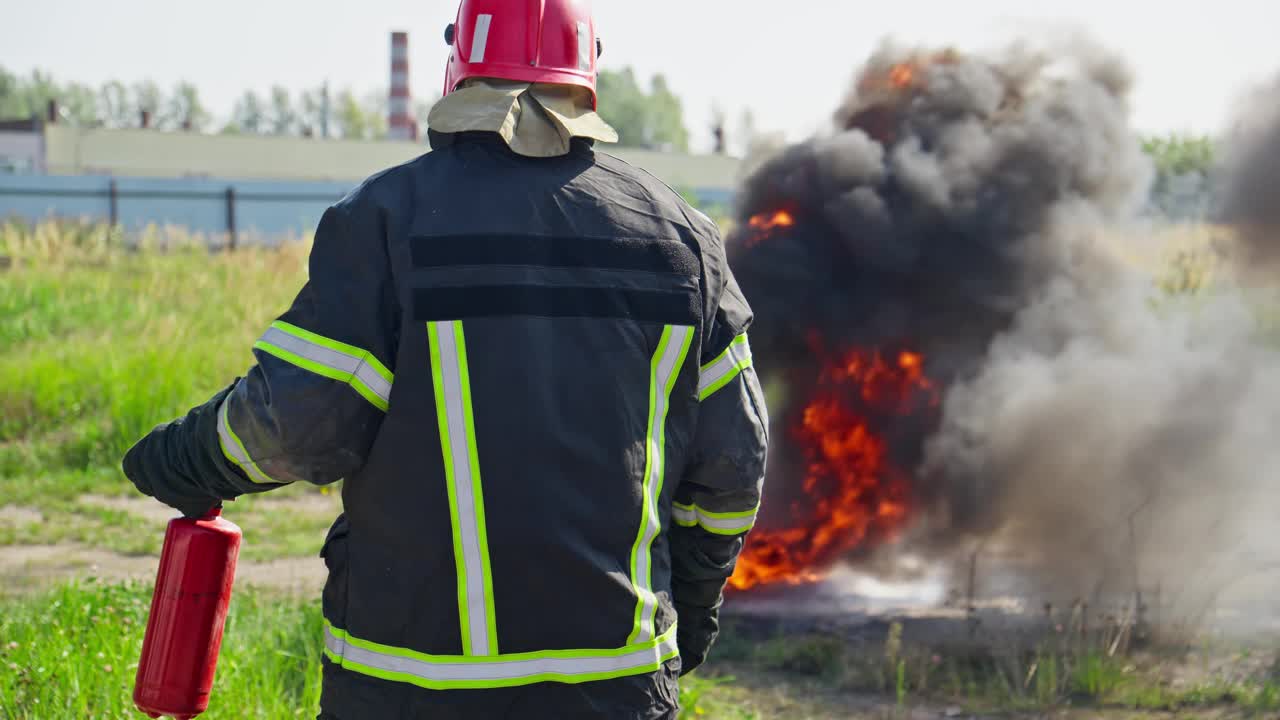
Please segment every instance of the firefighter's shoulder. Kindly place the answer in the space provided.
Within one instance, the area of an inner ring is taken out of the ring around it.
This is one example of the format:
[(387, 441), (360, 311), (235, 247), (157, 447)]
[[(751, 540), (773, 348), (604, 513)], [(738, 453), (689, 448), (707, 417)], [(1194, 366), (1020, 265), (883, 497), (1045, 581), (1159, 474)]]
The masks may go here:
[(403, 198), (406, 191), (414, 186), (413, 177), (426, 171), (433, 162), (432, 156), (438, 154), (430, 152), (425, 152), (419, 156), (375, 173), (358, 184), (334, 205), (349, 210), (371, 201), (373, 205), (386, 205), (388, 200), (392, 201)]
[(649, 171), (614, 155), (596, 149), (595, 156), (597, 164), (611, 171), (616, 175), (630, 179), (651, 196), (680, 208), (690, 229), (700, 236), (719, 239), (719, 227), (710, 217), (689, 203), (681, 193)]

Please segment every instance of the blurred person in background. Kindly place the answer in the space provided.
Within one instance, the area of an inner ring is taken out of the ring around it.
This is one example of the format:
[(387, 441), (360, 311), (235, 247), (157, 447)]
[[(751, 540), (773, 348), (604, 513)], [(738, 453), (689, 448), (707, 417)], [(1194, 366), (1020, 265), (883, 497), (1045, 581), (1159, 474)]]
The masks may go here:
[(602, 50), (586, 1), (465, 0), (444, 36), (451, 49), (443, 98), (429, 118), (432, 152), (374, 176), (325, 213), (316, 232), (307, 286), (253, 347), (257, 366), (183, 419), (158, 427), (126, 454), (124, 471), (140, 490), (194, 517), (227, 500), (300, 482), (327, 485), (343, 479), (343, 508), (321, 550), (330, 573), (323, 595), (325, 660), (321, 718), (531, 718), (674, 719), (678, 711), (678, 676), (702, 664), (717, 633), (722, 590), (757, 512), (766, 459), (767, 415), (745, 337), (752, 314), (734, 279), (716, 225), (652, 176), (593, 148), (617, 135), (595, 112), (597, 62)]

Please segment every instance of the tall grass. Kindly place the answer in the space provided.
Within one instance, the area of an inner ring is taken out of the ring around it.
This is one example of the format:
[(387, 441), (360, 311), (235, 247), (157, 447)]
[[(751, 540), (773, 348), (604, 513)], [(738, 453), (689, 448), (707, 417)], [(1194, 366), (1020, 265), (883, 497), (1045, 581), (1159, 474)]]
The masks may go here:
[[(150, 599), (150, 588), (137, 584), (109, 585), (90, 580), (62, 587), (48, 594), (7, 603), (0, 617), (0, 717), (13, 720), (92, 718), (96, 720), (133, 720), (142, 716), (132, 706), (132, 691)], [(318, 712), (322, 621), (318, 601), (282, 600), (242, 588), (233, 598), (209, 712), (202, 716), (210, 720), (256, 718), (312, 718)]]
[(115, 465), (129, 445), (158, 422), (166, 420), (203, 401), (251, 365), (250, 345), (272, 317), (284, 310), (305, 279), (306, 244), (297, 243), (270, 250), (248, 249), (229, 253), (209, 252), (200, 238), (174, 232), (146, 234), (131, 248), (122, 248), (122, 238), (105, 227), (48, 223), (31, 227), (11, 222), (0, 226), (0, 255), (6, 258), (0, 271), (0, 479)]
[[(100, 720), (134, 720), (142, 716), (132, 706), (132, 690), (150, 603), (150, 587), (138, 583), (108, 584), (91, 579), (62, 586), (44, 595), (6, 602), (0, 615), (0, 718), (7, 720), (70, 720), (77, 718)], [(200, 717), (210, 720), (313, 718), (318, 711), (322, 644), (322, 619), (319, 602), (271, 595), (240, 587), (233, 597), (208, 712)], [(752, 720), (756, 714), (716, 699), (714, 695), (733, 679), (703, 679), (688, 677), (681, 685), (682, 718), (712, 717), (727, 720)]]

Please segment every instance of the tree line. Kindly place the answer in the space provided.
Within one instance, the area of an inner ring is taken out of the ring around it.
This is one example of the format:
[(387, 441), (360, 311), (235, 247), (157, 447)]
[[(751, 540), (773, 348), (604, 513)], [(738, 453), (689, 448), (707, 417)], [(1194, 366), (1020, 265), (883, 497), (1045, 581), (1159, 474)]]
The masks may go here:
[[(83, 127), (138, 128), (145, 111), (152, 127), (162, 130), (380, 140), (387, 136), (387, 93), (381, 89), (360, 94), (345, 88), (332, 93), (326, 84), (296, 92), (277, 85), (264, 94), (246, 89), (237, 100), (228, 116), (220, 118), (206, 106), (196, 85), (183, 81), (166, 90), (150, 79), (130, 84), (112, 80), (97, 87), (75, 82), (57, 82), (50, 74), (37, 70), (21, 77), (0, 66), (0, 120), (43, 117), (51, 99), (57, 101), (60, 122)], [(686, 126), (682, 102), (661, 73), (643, 82), (631, 68), (601, 71), (599, 82), (599, 112), (618, 132), (623, 146), (688, 152), (690, 135)], [(1207, 136), (1175, 135), (1143, 137), (1143, 146), (1156, 168), (1155, 195), (1193, 193), (1209, 176), (1215, 159), (1215, 144)], [(424, 137), (427, 117), (436, 98), (416, 100), (412, 109)], [(743, 139), (756, 134), (749, 111), (743, 117)], [(719, 129), (716, 144), (723, 144), (724, 114), (717, 109), (714, 123)]]
[[(166, 90), (150, 79), (128, 84), (113, 80), (96, 87), (76, 82), (60, 82), (38, 69), (23, 77), (0, 67), (0, 121), (45, 116), (51, 100), (57, 102), (58, 121), (77, 127), (140, 128), (145, 114), (149, 127), (161, 130), (213, 133), (324, 137), (375, 140), (387, 137), (387, 92), (377, 90), (359, 94), (347, 88), (333, 92), (325, 85), (294, 92), (282, 86), (274, 86), (265, 94), (248, 89), (239, 96), (228, 116), (218, 116), (205, 103), (196, 85), (183, 81)], [(687, 152), (690, 136), (684, 122), (682, 102), (670, 89), (664, 76), (656, 75), (644, 86), (631, 68), (602, 71), (599, 80), (600, 112), (618, 131), (622, 145)], [(436, 98), (415, 100), (412, 111), (425, 138), (427, 117)]]

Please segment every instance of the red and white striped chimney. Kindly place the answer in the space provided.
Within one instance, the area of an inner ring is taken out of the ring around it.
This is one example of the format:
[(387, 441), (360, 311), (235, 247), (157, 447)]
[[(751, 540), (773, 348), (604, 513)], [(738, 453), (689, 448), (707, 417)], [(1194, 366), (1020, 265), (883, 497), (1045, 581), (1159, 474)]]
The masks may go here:
[(418, 128), (411, 109), (411, 96), (409, 82), (408, 32), (391, 32), (391, 43), (390, 84), (388, 110), (388, 135), (391, 140), (414, 141), (418, 140)]

